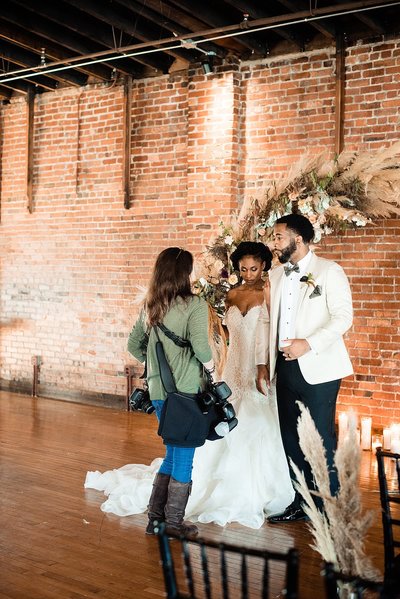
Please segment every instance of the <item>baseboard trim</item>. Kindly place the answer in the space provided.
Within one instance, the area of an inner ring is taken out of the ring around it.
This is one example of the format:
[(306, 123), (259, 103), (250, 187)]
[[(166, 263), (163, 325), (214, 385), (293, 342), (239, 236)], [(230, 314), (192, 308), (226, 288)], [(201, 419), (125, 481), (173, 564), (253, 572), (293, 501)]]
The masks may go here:
[[(48, 399), (52, 399), (105, 407), (124, 410), (126, 409), (126, 400), (125, 396), (86, 391), (61, 389), (46, 385), (38, 385), (37, 390), (37, 397), (42, 397)], [(32, 385), (28, 383), (0, 379), (0, 390), (18, 393), (26, 395), (32, 395)]]

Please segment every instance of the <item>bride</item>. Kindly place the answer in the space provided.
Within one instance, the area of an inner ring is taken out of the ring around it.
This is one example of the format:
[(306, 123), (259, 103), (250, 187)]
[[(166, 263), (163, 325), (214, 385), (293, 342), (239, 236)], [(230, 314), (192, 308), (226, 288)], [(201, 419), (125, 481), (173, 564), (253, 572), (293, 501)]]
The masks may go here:
[[(229, 335), (229, 348), (222, 378), (232, 390), (232, 395), (229, 399), (234, 406), (239, 424), (226, 437), (217, 441), (208, 441), (195, 452), (192, 475), (193, 485), (185, 516), (189, 520), (205, 523), (213, 522), (223, 526), (232, 521), (256, 529), (261, 527), (267, 515), (281, 511), (293, 500), (293, 490), (281, 439), (274, 388), (269, 389), (267, 398), (258, 392), (255, 385), (256, 373), (256, 352), (261, 350), (256, 346), (256, 328), (259, 321), (264, 322), (268, 336), (269, 317), (265, 299), (269, 291), (268, 283), (264, 284), (262, 273), (270, 269), (272, 256), (265, 244), (254, 242), (241, 242), (231, 256), (232, 266), (241, 273), (242, 285), (230, 290), (227, 296), (225, 322)], [(85, 487), (104, 491), (108, 498), (101, 506), (101, 510), (123, 516), (145, 512), (151, 492), (152, 483), (162, 460), (158, 458), (149, 466), (131, 464), (102, 474), (98, 472), (87, 472)]]

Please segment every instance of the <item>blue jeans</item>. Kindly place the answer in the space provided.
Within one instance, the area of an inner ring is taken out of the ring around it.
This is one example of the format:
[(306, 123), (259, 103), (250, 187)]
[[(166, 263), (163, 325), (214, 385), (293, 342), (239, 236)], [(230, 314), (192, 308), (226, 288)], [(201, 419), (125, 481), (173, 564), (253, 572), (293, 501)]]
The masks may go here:
[[(159, 470), (160, 473), (166, 474), (172, 477), (179, 482), (186, 483), (191, 482), (192, 471), (195, 448), (179, 447), (166, 444), (166, 454)], [(159, 421), (164, 401), (160, 400), (154, 400), (151, 404), (154, 406), (157, 418)]]

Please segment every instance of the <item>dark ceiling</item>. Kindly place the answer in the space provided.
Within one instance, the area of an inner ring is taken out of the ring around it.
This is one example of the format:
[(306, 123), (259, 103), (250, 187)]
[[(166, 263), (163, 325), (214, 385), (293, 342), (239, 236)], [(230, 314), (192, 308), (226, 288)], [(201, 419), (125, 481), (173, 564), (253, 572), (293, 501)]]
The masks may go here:
[(222, 61), (230, 54), (243, 59), (253, 59), (334, 44), (340, 36), (346, 45), (359, 40), (379, 39), (400, 34), (400, 1), (390, 0), (339, 1), (333, 0), (71, 0), (3, 0), (0, 11), (0, 99), (9, 99), (13, 93), (26, 93), (33, 89), (36, 93), (66, 86), (80, 86), (90, 82), (109, 82), (127, 74), (135, 78), (155, 76), (187, 68), (191, 64), (203, 62), (207, 60)]

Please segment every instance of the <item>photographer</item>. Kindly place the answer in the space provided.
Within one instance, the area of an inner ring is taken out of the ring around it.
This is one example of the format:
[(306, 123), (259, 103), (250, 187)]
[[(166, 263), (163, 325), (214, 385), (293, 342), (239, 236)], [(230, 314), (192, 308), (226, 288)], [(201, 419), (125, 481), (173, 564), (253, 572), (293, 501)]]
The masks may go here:
[[(214, 371), (214, 364), (208, 340), (208, 307), (206, 302), (192, 293), (190, 279), (193, 266), (193, 258), (191, 253), (181, 248), (171, 247), (162, 251), (157, 258), (151, 278), (143, 309), (129, 336), (128, 351), (141, 362), (146, 362), (147, 370), (147, 380), (150, 398), (159, 420), (166, 394), (161, 381), (156, 351), (157, 333), (161, 338), (167, 360), (172, 370), (176, 386), (181, 392), (194, 394), (205, 388), (206, 383), (203, 366), (211, 378)], [(196, 526), (187, 524), (183, 521), (185, 510), (190, 493), (192, 469), (195, 447), (183, 447), (167, 444), (165, 457), (153, 483), (153, 488), (148, 507), (149, 522), (146, 529), (146, 534), (154, 534), (154, 521), (166, 520), (167, 532), (172, 533), (195, 535), (198, 531)], [(158, 324), (163, 324), (177, 335), (190, 341), (191, 347), (179, 347), (158, 329)], [(178, 419), (176, 426), (181, 426)]]

